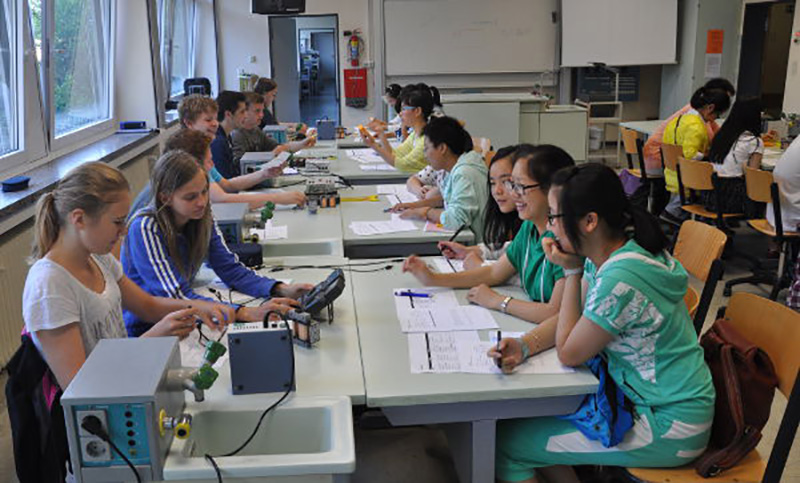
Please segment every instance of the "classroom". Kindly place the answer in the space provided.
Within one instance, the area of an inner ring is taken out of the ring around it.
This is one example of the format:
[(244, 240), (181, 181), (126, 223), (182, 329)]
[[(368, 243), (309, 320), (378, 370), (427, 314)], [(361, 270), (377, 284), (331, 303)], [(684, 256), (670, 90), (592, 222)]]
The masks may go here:
[(800, 383), (800, 14), (795, 0), (0, 0), (0, 387), (0, 482), (62, 482), (489, 483), (800, 482)]

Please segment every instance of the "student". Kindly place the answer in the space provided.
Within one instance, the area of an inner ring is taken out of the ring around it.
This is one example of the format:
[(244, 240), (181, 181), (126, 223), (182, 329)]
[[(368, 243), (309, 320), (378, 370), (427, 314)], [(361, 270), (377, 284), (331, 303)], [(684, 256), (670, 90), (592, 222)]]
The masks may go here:
[[(566, 278), (556, 329), (556, 347), (561, 363), (576, 367), (599, 353), (607, 361), (608, 375), (634, 404), (634, 425), (625, 433), (623, 441), (610, 449), (587, 437), (571, 421), (558, 417), (547, 417), (499, 421), (497, 427), (496, 472), (497, 481), (536, 482), (538, 472), (549, 481), (578, 481), (570, 466), (583, 464), (646, 467), (672, 467), (690, 463), (707, 446), (714, 410), (714, 386), (683, 298), (689, 281), (685, 269), (665, 251), (667, 241), (654, 217), (629, 203), (616, 173), (608, 167), (593, 163), (560, 171), (555, 176), (548, 196), (551, 212), (548, 219), (555, 237), (543, 239), (543, 246), (549, 260), (563, 267)], [(490, 349), (490, 357), (502, 357), (503, 369), (509, 371), (524, 358), (522, 346), (530, 343), (529, 338), (501, 340), (500, 351)], [(625, 234), (632, 225), (633, 238)]]
[[(666, 126), (677, 117), (685, 114), (693, 108), (688, 103), (669, 117), (648, 137), (643, 149), (644, 162), (647, 173), (652, 179), (654, 184), (653, 193), (654, 197), (653, 208), (653, 213), (660, 214), (669, 199), (664, 184), (661, 151), (661, 147)], [(730, 98), (737, 94), (734, 87), (727, 79), (721, 78), (710, 79), (704, 86), (707, 89), (720, 89), (726, 92)], [(712, 140), (715, 133), (720, 129), (716, 119), (706, 123), (706, 127), (709, 140)]]
[(449, 173), (442, 188), (443, 209), (430, 206), (410, 207), (402, 203), (393, 207), (393, 211), (401, 211), (401, 218), (428, 221), (443, 225), (444, 229), (455, 230), (462, 226), (467, 226), (474, 232), (478, 243), (482, 241), (484, 215), (488, 194), (487, 184), (488, 170), (482, 156), (473, 150), (471, 137), (455, 118), (446, 117), (432, 119), (422, 131), (425, 142), (425, 156), (434, 169), (447, 171)]
[(276, 155), (284, 151), (295, 152), (305, 148), (312, 147), (316, 141), (316, 137), (309, 137), (302, 141), (291, 142), (284, 144), (279, 144), (271, 137), (266, 134), (258, 127), (264, 114), (264, 100), (262, 96), (253, 92), (246, 92), (245, 97), (246, 110), (242, 127), (233, 130), (231, 137), (234, 163), (240, 166), (240, 160), (246, 152), (267, 152), (271, 151)]
[[(709, 140), (706, 123), (714, 121), (730, 107), (730, 99), (725, 91), (718, 89), (708, 89), (701, 87), (693, 95), (690, 101), (691, 109), (684, 114), (678, 116), (668, 123), (663, 136), (663, 143), (682, 146), (682, 154), (685, 159), (702, 160), (708, 151)], [(685, 216), (680, 207), (680, 197), (678, 193), (678, 187), (677, 172), (670, 169), (664, 169), (664, 177), (667, 191), (674, 194), (662, 215), (666, 220), (675, 223), (680, 222)]]
[(512, 169), (518, 159), (530, 157), (537, 150), (534, 146), (526, 144), (505, 147), (498, 150), (490, 162), (488, 183), (491, 197), (487, 202), (483, 238), (484, 242), (473, 246), (468, 246), (452, 241), (445, 241), (438, 243), (443, 255), (449, 258), (463, 260), (465, 269), (481, 267), (485, 260), (497, 261), (501, 258), (521, 227), (522, 221), (516, 209), (514, 191), (505, 185), (512, 186)]
[[(422, 259), (412, 255), (405, 262), (402, 270), (410, 272), (425, 285), (466, 288), (472, 286), (467, 298), (472, 302), (487, 308), (504, 312), (532, 322), (542, 322), (558, 313), (564, 282), (561, 268), (547, 260), (541, 244), (542, 240), (553, 235), (547, 230), (547, 194), (553, 174), (559, 170), (574, 164), (572, 158), (560, 148), (549, 145), (521, 145), (513, 156), (513, 161), (503, 158), (494, 165), (513, 164), (511, 179), (507, 178), (503, 181), (504, 188), (509, 192), (518, 212), (518, 217), (524, 221), (507, 250), (496, 263), (456, 273), (436, 273), (431, 271)], [(520, 275), (522, 286), (531, 302), (501, 295), (488, 287), (503, 284), (516, 273)], [(452, 249), (452, 245), (442, 242), (440, 246)], [(549, 340), (551, 345), (554, 331), (550, 330)], [(437, 120), (433, 119), (430, 126), (434, 126)]]
[(294, 132), (304, 136), (307, 131), (307, 126), (301, 122), (294, 123), (286, 122), (279, 122), (274, 113), (274, 101), (278, 92), (278, 84), (272, 79), (263, 77), (258, 79), (254, 87), (254, 92), (263, 96), (265, 104), (264, 116), (259, 125), (262, 130), (267, 126), (273, 126), (282, 125), (287, 127), (290, 132)]
[(245, 115), (245, 96), (241, 92), (229, 91), (222, 91), (216, 99), (219, 110), (217, 115), (219, 126), (211, 146), (214, 165), (222, 176), (229, 179), (238, 176), (241, 168), (234, 162), (233, 150), (230, 136), (233, 130), (243, 127)]
[(396, 148), (392, 149), (385, 131), (378, 130), (377, 139), (368, 133), (362, 133), (364, 143), (375, 150), (386, 162), (401, 171), (411, 173), (419, 171), (426, 166), (424, 150), (425, 143), (423, 131), (433, 110), (433, 99), (429, 90), (414, 89), (401, 94), (401, 105), (400, 114), (404, 126), (413, 130), (403, 142)]
[(757, 98), (736, 100), (729, 115), (711, 143), (708, 157), (712, 164), (717, 175), (714, 191), (705, 191), (701, 193), (702, 202), (710, 211), (716, 211), (717, 192), (722, 205), (720, 210), (724, 213), (747, 213), (757, 217), (755, 208), (747, 199), (744, 175), (744, 166), (756, 169), (760, 168), (764, 150), (764, 145), (761, 139), (761, 101)]
[(394, 133), (399, 139), (401, 136), (400, 132), (402, 121), (399, 112), (396, 108), (402, 87), (398, 84), (393, 83), (386, 88), (382, 97), (383, 102), (389, 107), (388, 111), (395, 114), (388, 123), (378, 119), (372, 118), (366, 125), (370, 130), (375, 131), (381, 129), (385, 130), (388, 134)]
[(420, 89), (426, 89), (430, 91), (433, 101), (433, 110), (432, 115), (436, 117), (442, 117), (446, 116), (443, 106), (441, 102), (441, 98), (439, 90), (434, 86), (429, 86), (423, 83), (421, 83), (416, 86)]
[[(797, 137), (789, 146), (779, 159), (773, 172), (774, 179), (779, 188), (780, 198), (781, 218), (784, 231), (800, 231), (800, 137)], [(771, 202), (766, 209), (766, 217), (771, 226), (776, 226)]]
[[(122, 261), (125, 273), (148, 293), (177, 299), (210, 300), (194, 293), (191, 284), (204, 260), (228, 287), (255, 297), (270, 299), (259, 307), (236, 307), (236, 319), (244, 321), (261, 321), (269, 310), (284, 312), (297, 306), (296, 298), (313, 286), (306, 284), (285, 284), (259, 275), (242, 265), (226, 246), (219, 229), (213, 219), (208, 201), (208, 177), (194, 157), (182, 151), (169, 151), (159, 159), (151, 175), (153, 194), (152, 204), (136, 214), (132, 220), (122, 251)], [(149, 329), (149, 323), (133, 312), (126, 311), (124, 315), (128, 334), (137, 337)]]
[(221, 304), (203, 301), (184, 301), (150, 296), (123, 274), (121, 265), (109, 252), (125, 231), (125, 221), (130, 203), (129, 185), (121, 172), (104, 163), (94, 162), (81, 165), (65, 175), (54, 190), (39, 199), (36, 210), (33, 257), (35, 261), (28, 273), (23, 294), (23, 318), (27, 330), (55, 376), (60, 388), (66, 388), (100, 339), (126, 337), (122, 313), (123, 308), (149, 322), (149, 329), (142, 334), (147, 337), (173, 335), (181, 337), (195, 329), (198, 316), (205, 324), (212, 325), (212, 317), (224, 324), (233, 321), (233, 310)]
[[(293, 191), (266, 193), (239, 193), (242, 191), (254, 187), (268, 179), (279, 176), (283, 168), (262, 169), (258, 171), (228, 179), (222, 176), (212, 162), (206, 169), (212, 182), (209, 189), (211, 201), (215, 203), (231, 202), (236, 203), (248, 203), (252, 209), (259, 208), (269, 201), (279, 204), (303, 206), (306, 201), (305, 193), (299, 191)], [(217, 103), (212, 99), (196, 95), (191, 95), (184, 98), (179, 105), (179, 116), (182, 126), (190, 130), (195, 130), (207, 134), (213, 140), (218, 132), (219, 124), (217, 120)], [(174, 146), (188, 151), (202, 161), (206, 158), (206, 154), (198, 155), (197, 151), (181, 147), (181, 142), (175, 142)], [(210, 150), (208, 156), (212, 156)]]
[(411, 193), (415, 195), (420, 199), (441, 198), (441, 189), (448, 174), (445, 170), (437, 170), (428, 165), (413, 176), (409, 177), (406, 183), (406, 189)]

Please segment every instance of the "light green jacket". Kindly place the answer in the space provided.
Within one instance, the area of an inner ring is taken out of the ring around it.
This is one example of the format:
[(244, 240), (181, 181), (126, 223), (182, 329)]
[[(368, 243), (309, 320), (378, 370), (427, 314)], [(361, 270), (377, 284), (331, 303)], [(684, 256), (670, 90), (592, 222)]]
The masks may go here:
[(461, 226), (465, 224), (475, 233), (476, 243), (482, 242), (483, 230), (486, 206), (489, 195), (488, 188), (488, 169), (481, 155), (473, 150), (461, 155), (452, 170), (443, 182), (442, 191), (444, 203), (444, 210), (440, 217), (440, 222), (447, 230), (456, 230)]

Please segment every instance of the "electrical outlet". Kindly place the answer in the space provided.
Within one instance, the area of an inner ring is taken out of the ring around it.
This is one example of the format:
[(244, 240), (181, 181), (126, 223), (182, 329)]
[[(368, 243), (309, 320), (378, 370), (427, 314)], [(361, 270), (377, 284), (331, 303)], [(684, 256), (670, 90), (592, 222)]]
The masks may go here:
[(76, 424), (79, 429), (79, 437), (93, 437), (93, 435), (81, 427), (81, 425), (84, 419), (89, 416), (96, 416), (100, 421), (103, 428), (108, 432), (109, 432), (108, 428), (106, 410), (77, 410), (76, 413)]
[(104, 462), (111, 461), (112, 457), (110, 445), (104, 441), (97, 437), (80, 437), (81, 458), (83, 462)]

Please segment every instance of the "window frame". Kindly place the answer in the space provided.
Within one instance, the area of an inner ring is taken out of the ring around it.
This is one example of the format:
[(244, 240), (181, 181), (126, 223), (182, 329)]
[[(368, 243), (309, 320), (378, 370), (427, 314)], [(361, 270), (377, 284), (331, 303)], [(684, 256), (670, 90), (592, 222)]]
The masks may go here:
[(114, 73), (116, 37), (116, 2), (112, 0), (90, 0), (101, 13), (102, 10), (101, 2), (108, 4), (108, 19), (106, 63), (105, 67), (107, 79), (109, 118), (90, 124), (56, 138), (55, 129), (55, 111), (54, 100), (55, 85), (54, 50), (52, 46), (55, 36), (55, 0), (42, 0), (43, 44), (42, 62), (45, 70), (45, 86), (43, 86), (45, 128), (49, 146), (49, 154), (73, 147), (77, 148), (81, 142), (91, 137), (106, 133), (111, 134), (116, 131), (117, 120), (115, 109), (115, 81)]
[[(158, 28), (159, 48), (161, 56), (161, 80), (166, 101), (176, 101), (183, 98), (183, 91), (173, 95), (171, 88), (172, 71), (174, 66), (173, 59), (173, 48), (175, 35), (177, 0), (155, 0), (159, 24)], [(197, 33), (198, 28), (197, 15), (197, 0), (183, 0), (189, 3), (189, 17), (187, 21), (187, 31), (190, 32), (188, 40), (189, 50), (189, 79), (196, 75), (197, 54)]]
[(12, 136), (16, 138), (16, 149), (4, 154), (0, 154), (0, 166), (15, 166), (24, 162), (26, 155), (26, 137), (25, 120), (26, 116), (25, 103), (25, 64), (26, 48), (24, 32), (26, 31), (23, 21), (24, 7), (22, 3), (16, 0), (10, 0), (9, 4), (12, 10), (9, 20), (13, 23), (8, 27), (12, 33), (10, 37), (11, 45), (9, 45), (11, 66), (9, 79), (10, 83), (11, 101), (12, 111), (17, 113), (13, 115), (11, 128)]

